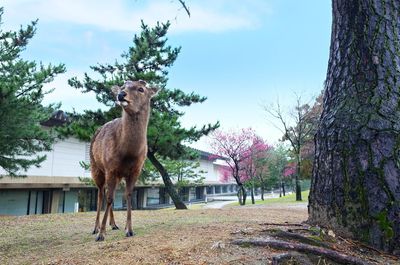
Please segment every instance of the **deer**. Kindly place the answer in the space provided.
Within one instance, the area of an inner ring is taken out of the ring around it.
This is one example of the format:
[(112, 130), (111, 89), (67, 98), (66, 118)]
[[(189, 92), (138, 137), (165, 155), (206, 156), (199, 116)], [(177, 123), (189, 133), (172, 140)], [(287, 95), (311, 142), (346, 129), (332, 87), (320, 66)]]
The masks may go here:
[[(122, 116), (107, 123), (98, 129), (92, 138), (90, 148), (90, 165), (92, 177), (98, 189), (97, 208), (97, 213), (93, 234), (97, 234), (96, 241), (103, 241), (105, 236), (107, 218), (109, 214), (110, 219), (109, 223), (113, 230), (119, 229), (115, 222), (112, 206), (114, 199), (114, 194), (117, 186), (123, 178), (126, 184), (125, 191), (125, 195), (127, 202), (127, 216), (125, 228), (125, 233), (126, 237), (130, 237), (134, 235), (132, 228), (131, 214), (132, 210), (131, 199), (134, 186), (140, 174), (147, 155), (147, 129), (150, 113), (150, 100), (158, 93), (158, 89), (154, 87), (149, 87), (146, 82), (142, 80), (136, 81), (126, 81), (121, 87), (117, 86), (113, 86), (111, 90), (116, 98), (116, 103), (122, 107)], [(104, 195), (106, 198), (106, 203), (104, 215), (100, 225), (100, 213)]]

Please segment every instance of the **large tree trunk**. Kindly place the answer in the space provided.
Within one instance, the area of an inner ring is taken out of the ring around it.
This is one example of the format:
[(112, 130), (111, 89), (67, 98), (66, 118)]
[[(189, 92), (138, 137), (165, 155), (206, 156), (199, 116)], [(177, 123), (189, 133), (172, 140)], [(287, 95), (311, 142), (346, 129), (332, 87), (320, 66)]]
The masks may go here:
[(155, 167), (159, 172), (161, 175), (167, 192), (171, 198), (175, 205), (176, 209), (187, 209), (186, 205), (184, 204), (176, 190), (170, 178), (168, 173), (162, 165), (157, 159), (153, 153), (149, 152), (148, 153), (148, 157), (150, 161)]
[(376, 247), (392, 252), (400, 254), (400, 113), (400, 33), (400, 0), (333, 0), (333, 20), (330, 55), (324, 100), (324, 108), (316, 137), (316, 149), (309, 207), (309, 221), (335, 230), (339, 234), (353, 237), (371, 244)]

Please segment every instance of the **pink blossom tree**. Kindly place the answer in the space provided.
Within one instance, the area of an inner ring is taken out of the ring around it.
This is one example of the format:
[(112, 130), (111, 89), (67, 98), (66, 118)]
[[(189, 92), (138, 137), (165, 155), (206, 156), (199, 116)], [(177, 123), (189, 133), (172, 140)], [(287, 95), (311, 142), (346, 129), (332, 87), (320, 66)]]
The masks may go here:
[(296, 166), (297, 166), (295, 162), (291, 162), (289, 163), (288, 163), (284, 169), (283, 174), (284, 177), (289, 177), (293, 176), (296, 172)]
[[(285, 179), (291, 180), (291, 182), (294, 176), (295, 178), (297, 171), (297, 163), (295, 162), (289, 162), (285, 167), (282, 173), (282, 177)], [(281, 187), (283, 191), (284, 197), (285, 195), (285, 191), (284, 184), (283, 186), (284, 181), (281, 181), (282, 185), (282, 187)]]
[(268, 151), (272, 148), (266, 142), (266, 141), (259, 136), (254, 134), (252, 139), (252, 143), (247, 150), (243, 154), (244, 159), (243, 159), (241, 168), (243, 168), (246, 181), (249, 185), (251, 189), (251, 194), (252, 204), (256, 203), (255, 202), (254, 197), (254, 191), (257, 181), (260, 185), (262, 190), (261, 192), (263, 200), (263, 196), (265, 183), (265, 176), (268, 170), (267, 162), (268, 156)]
[(248, 178), (243, 167), (243, 164), (248, 155), (248, 151), (251, 146), (256, 135), (253, 129), (249, 128), (238, 131), (231, 131), (225, 132), (220, 130), (214, 131), (211, 135), (211, 142), (210, 144), (216, 157), (222, 157), (226, 162), (227, 167), (222, 175), (222, 179), (228, 180), (230, 179), (234, 179), (238, 186), (238, 199), (240, 205), (245, 205), (247, 195), (246, 190), (243, 185)]

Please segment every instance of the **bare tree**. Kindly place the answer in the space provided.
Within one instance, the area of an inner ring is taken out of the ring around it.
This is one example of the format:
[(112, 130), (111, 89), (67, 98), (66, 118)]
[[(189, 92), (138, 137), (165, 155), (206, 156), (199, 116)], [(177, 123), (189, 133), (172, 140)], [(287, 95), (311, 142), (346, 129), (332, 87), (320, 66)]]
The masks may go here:
[(296, 94), (296, 106), (289, 112), (288, 119), (282, 110), (279, 101), (277, 101), (276, 105), (271, 108), (264, 106), (264, 109), (272, 118), (277, 119), (281, 126), (273, 125), (283, 133), (282, 141), (289, 141), (296, 163), (296, 172), (295, 176), (296, 190), (296, 201), (302, 201), (300, 182), (301, 163), (302, 161), (301, 150), (305, 143), (310, 141), (314, 136), (317, 124), (316, 124), (319, 117), (318, 113), (314, 112), (312, 107), (307, 103), (303, 103), (300, 96)]

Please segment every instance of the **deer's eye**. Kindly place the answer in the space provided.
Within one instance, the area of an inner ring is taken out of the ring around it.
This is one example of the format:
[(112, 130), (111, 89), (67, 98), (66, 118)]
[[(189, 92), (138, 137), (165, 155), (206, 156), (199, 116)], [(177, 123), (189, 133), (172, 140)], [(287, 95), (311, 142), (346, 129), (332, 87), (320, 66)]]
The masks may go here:
[(140, 88), (139, 86), (138, 91), (142, 93), (144, 92), (144, 89), (141, 87)]

